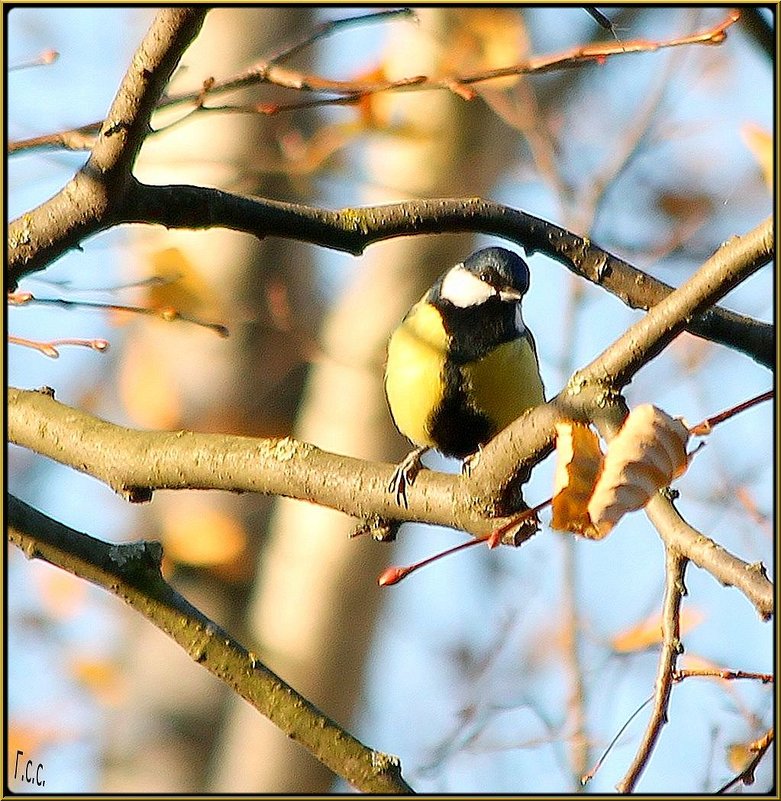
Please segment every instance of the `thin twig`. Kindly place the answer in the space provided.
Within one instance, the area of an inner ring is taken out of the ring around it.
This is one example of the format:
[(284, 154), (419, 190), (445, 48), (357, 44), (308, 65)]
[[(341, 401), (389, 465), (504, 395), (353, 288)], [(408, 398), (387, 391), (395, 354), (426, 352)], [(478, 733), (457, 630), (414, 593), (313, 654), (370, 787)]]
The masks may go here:
[[(233, 79), (225, 83), (215, 83), (209, 90), (210, 94), (260, 81), (296, 91), (328, 92), (335, 96), (320, 100), (318, 104), (337, 105), (354, 102), (358, 98), (365, 98), (381, 92), (400, 91), (445, 90), (456, 93), (467, 99), (473, 98), (468, 90), (470, 86), (503, 78), (538, 74), (579, 67), (592, 63), (603, 64), (608, 58), (632, 53), (653, 52), (663, 49), (696, 44), (720, 44), (726, 39), (726, 30), (739, 19), (739, 12), (731, 12), (722, 22), (702, 32), (665, 41), (640, 40), (579, 46), (557, 54), (534, 57), (516, 64), (464, 74), (433, 77), (422, 75), (408, 76), (395, 80), (368, 82), (334, 80), (264, 63), (255, 67), (239, 80)], [(289, 106), (280, 104), (278, 111), (300, 108), (299, 103)]]
[(26, 61), (17, 62), (8, 66), (8, 72), (31, 68), (34, 67), (48, 65), (55, 63), (59, 58), (59, 53), (51, 48), (38, 54), (37, 56)]
[(612, 21), (595, 7), (589, 6), (585, 6), (584, 9), (602, 28), (609, 31), (617, 43), (622, 44), (617, 34), (616, 28)]
[(33, 349), (51, 358), (58, 358), (60, 354), (57, 348), (61, 346), (73, 346), (86, 347), (99, 352), (106, 352), (109, 348), (109, 341), (102, 339), (62, 338), (46, 341), (33, 340), (9, 334), (8, 339), (9, 344), (13, 344)]
[(762, 759), (774, 741), (774, 728), (770, 728), (763, 736), (749, 746), (749, 750), (755, 752), (755, 756), (750, 761), (746, 767), (736, 776), (716, 791), (717, 793), (722, 794), (727, 792), (739, 783), (746, 785), (750, 785), (754, 782), (756, 769)]
[[(297, 103), (275, 106), (274, 113), (310, 106), (350, 104), (379, 92), (398, 91), (443, 90), (452, 92), (455, 87), (464, 87), (500, 78), (543, 73), (595, 63), (602, 64), (607, 58), (633, 53), (652, 52), (667, 48), (689, 45), (719, 45), (726, 39), (726, 30), (738, 20), (739, 12), (732, 11), (721, 23), (701, 32), (664, 41), (639, 40), (591, 45), (574, 48), (558, 54), (536, 57), (517, 64), (467, 74), (438, 77), (410, 76), (393, 81), (367, 82), (333, 80), (280, 67), (277, 61), (299, 48), (298, 44), (226, 80), (210, 82), (208, 88), (166, 97), (158, 104), (158, 110), (184, 104), (203, 105), (205, 97), (259, 84), (269, 84), (297, 91), (331, 93), (334, 97), (322, 98), (307, 104)], [(89, 141), (85, 138), (103, 124), (95, 122), (72, 130), (8, 143), (8, 155), (35, 148)], [(269, 113), (259, 106), (258, 113)], [(311, 36), (299, 45), (305, 45)]]
[[(229, 336), (229, 330), (224, 324), (205, 321), (182, 312), (172, 306), (156, 307), (149, 307), (92, 301), (61, 298), (41, 298), (27, 292), (9, 294), (9, 303), (13, 305), (50, 305), (65, 308), (81, 308), (153, 316), (168, 322), (181, 321), (211, 330), (223, 337)], [(24, 298), (23, 302), (12, 300), (15, 296)]]
[(314, 28), (312, 32), (289, 44), (279, 48), (277, 52), (266, 59), (265, 64), (272, 65), (288, 59), (303, 49), (332, 34), (348, 28), (353, 27), (398, 19), (417, 20), (416, 13), (412, 8), (398, 8), (375, 11), (365, 14), (325, 21)]
[(591, 769), (586, 773), (582, 775), (580, 780), (582, 785), (585, 785), (592, 780), (601, 767), (607, 757), (618, 742), (631, 723), (644, 708), (654, 700), (654, 695), (652, 694), (637, 708), (621, 726)]
[(686, 679), (694, 677), (717, 678), (725, 680), (736, 680), (740, 679), (757, 680), (765, 684), (774, 683), (774, 676), (771, 674), (755, 672), (751, 671), (703, 668), (696, 669), (678, 669), (674, 672), (673, 681), (677, 683)]
[(710, 433), (714, 426), (723, 422), (742, 412), (747, 410), (774, 397), (774, 390), (770, 390), (753, 397), (722, 412), (707, 418), (701, 422), (690, 427), (689, 431), (693, 435), (706, 435)]
[(662, 611), (662, 645), (657, 673), (653, 710), (644, 736), (633, 761), (624, 777), (616, 786), (617, 792), (628, 793), (633, 791), (638, 780), (649, 760), (663, 726), (668, 720), (667, 715), (676, 661), (683, 649), (680, 640), (680, 607), (682, 598), (685, 593), (684, 577), (688, 560), (673, 548), (665, 547), (665, 594)]

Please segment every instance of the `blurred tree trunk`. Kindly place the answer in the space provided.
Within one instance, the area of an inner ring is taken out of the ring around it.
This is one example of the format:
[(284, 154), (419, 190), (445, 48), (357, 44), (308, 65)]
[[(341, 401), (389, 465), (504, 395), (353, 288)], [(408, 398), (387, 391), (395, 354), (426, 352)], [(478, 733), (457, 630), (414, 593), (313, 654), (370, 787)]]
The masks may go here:
[[(173, 306), (205, 320), (226, 323), (232, 332), (229, 340), (186, 323), (168, 324), (146, 318), (134, 321), (118, 369), (121, 400), (132, 424), (154, 428), (186, 428), (267, 436), (289, 433), (306, 371), (298, 341), (273, 314), (278, 306), (292, 305), (294, 317), (316, 325), (320, 315), (313, 290), (311, 249), (278, 240), (262, 242), (228, 231), (170, 232), (144, 230), (132, 237), (133, 279), (154, 273), (180, 274), (179, 281), (149, 290), (143, 302)], [(107, 731), (107, 754), (102, 790), (114, 792), (196, 792), (205, 789), (214, 745), (230, 690), (197, 665), (170, 640), (136, 616), (129, 615), (122, 659), (129, 686), (128, 696)], [(264, 497), (180, 492), (157, 494), (152, 505), (139, 515), (130, 536), (162, 539), (175, 585), (202, 611), (245, 640), (244, 614), (272, 503)], [(135, 173), (149, 183), (188, 182), (300, 201), (284, 178), (267, 179), (261, 174), (265, 165), (278, 166), (282, 158), (276, 147), (278, 123), (242, 114), (204, 114), (147, 140)], [(310, 29), (313, 16), (309, 9), (243, 9), (217, 9), (209, 13), (201, 35), (185, 55), (174, 81), (174, 89), (199, 88), (208, 77), (227, 77)], [(226, 102), (240, 102), (249, 95), (233, 94)]]
[[(390, 547), (364, 539), (347, 539), (357, 521), (312, 505), (281, 500), (277, 502), (269, 544), (261, 556), (261, 572), (252, 603), (251, 622), (262, 658), (325, 712), (347, 727), (356, 720), (362, 691), (364, 662), (375, 637), (375, 624), (383, 592), (375, 584), (377, 573), (393, 559)], [(320, 339), (325, 353), (312, 371), (294, 435), (332, 451), (375, 460), (397, 459), (407, 450), (400, 436), (394, 432), (383, 395), (383, 365), (388, 334), (440, 271), (469, 252), (470, 236), (447, 236), (397, 240), (372, 246), (361, 259), (359, 275), (325, 321)], [(480, 101), (469, 103), (450, 94), (427, 93), (373, 98), (378, 118), (401, 129), (408, 125), (415, 132), (405, 137), (389, 130), (371, 144), (363, 171), (376, 189), (365, 192), (363, 203), (385, 202), (404, 197), (487, 194), (506, 166), (512, 150), (502, 124)], [(209, 789), (216, 792), (324, 793), (332, 788), (333, 774), (239, 699), (233, 698), (233, 724), (225, 730), (220, 762)], [(504, 15), (508, 12), (422, 9), (420, 26), (394, 26), (384, 65), (390, 77), (438, 73), (449, 56), (448, 48), (455, 38), (470, 36), (474, 15)], [(514, 26), (519, 24), (516, 12), (511, 12)]]

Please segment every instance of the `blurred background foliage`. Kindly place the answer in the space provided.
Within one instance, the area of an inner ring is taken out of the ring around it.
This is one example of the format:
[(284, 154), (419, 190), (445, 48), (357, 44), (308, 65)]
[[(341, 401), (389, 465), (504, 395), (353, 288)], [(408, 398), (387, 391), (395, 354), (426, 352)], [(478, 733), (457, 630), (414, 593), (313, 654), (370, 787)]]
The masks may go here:
[[(390, 590), (374, 582), (384, 565), (411, 562), (459, 540), (453, 531), (406, 525), (395, 547), (346, 537), (355, 523), (334, 512), (289, 501), (192, 492), (158, 493), (149, 507), (130, 507), (94, 480), (11, 446), (8, 450), (8, 486), (17, 496), (76, 528), (107, 540), (160, 538), (173, 584), (317, 705), (373, 747), (401, 756), (405, 777), (418, 792), (567, 792), (579, 789), (579, 779), (653, 690), (664, 561), (662, 545), (641, 512), (628, 517), (605, 542), (584, 542), (544, 529), (518, 551), (475, 549), (437, 563)], [(473, 83), (471, 100), (461, 91), (385, 92), (349, 104), (263, 114), (202, 112), (147, 139), (135, 171), (151, 183), (188, 182), (311, 205), (340, 207), (436, 196), (487, 196), (565, 226), (674, 286), (683, 282), (722, 242), (755, 226), (772, 211), (773, 63), (766, 43), (774, 34), (772, 13), (748, 8), (720, 46), (693, 45), (612, 56), (573, 68)], [(489, 239), (461, 234), (401, 239), (373, 245), (361, 259), (271, 237), (261, 243), (231, 231), (172, 232), (132, 225), (97, 236), (21, 286), (43, 296), (173, 308), (200, 320), (228, 325), (228, 340), (203, 327), (124, 313), (42, 307), (10, 310), (9, 331), (29, 338), (103, 337), (112, 343), (107, 355), (65, 347), (56, 361), (23, 348), (8, 349), (8, 382), (23, 387), (53, 386), (59, 399), (131, 427), (299, 436), (324, 448), (370, 459), (394, 461), (407, 447), (390, 423), (381, 389), (384, 348), (390, 330), (438, 273)], [(46, 792), (318, 792), (347, 788), (157, 631), (100, 590), (11, 549), (8, 555), (8, 756), (21, 749), (46, 764)], [(333, 31), (285, 64), (307, 75), (351, 80), (468, 74), (615, 39), (578, 6), (544, 8), (422, 8), (415, 15)], [(51, 65), (14, 69), (7, 77), (8, 138), (16, 140), (101, 120), (152, 14), (147, 8), (15, 8), (6, 15), (9, 67), (52, 49), (60, 55)], [(680, 484), (679, 508), (691, 523), (748, 562), (773, 563), (772, 404), (763, 404), (719, 427)], [(772, 689), (757, 683), (694, 679), (674, 687), (669, 722), (638, 789), (651, 792), (712, 792), (742, 768), (749, 744), (772, 724)], [(641, 315), (537, 254), (524, 319), (535, 334), (549, 396)], [(693, 422), (768, 389), (769, 373), (735, 351), (683, 334), (626, 388), (629, 405), (650, 402)], [(213, 10), (172, 81), (171, 93), (231, 76), (327, 21), (370, 9), (268, 7)], [(683, 618), (684, 664), (772, 672), (774, 634), (740, 594), (691, 567)], [(8, 216), (12, 219), (56, 192), (86, 158), (85, 152), (45, 149), (19, 153), (8, 160)], [(709, 29), (725, 18), (724, 8), (610, 8), (618, 40), (663, 41)], [(760, 319), (773, 319), (773, 272), (769, 266), (732, 292), (724, 305)], [(643, 731), (643, 712), (627, 729), (587, 789), (610, 792), (630, 761)], [(219, 98), (224, 104), (292, 104), (310, 97), (264, 85)], [(537, 467), (525, 495), (532, 503), (550, 496), (552, 464)]]

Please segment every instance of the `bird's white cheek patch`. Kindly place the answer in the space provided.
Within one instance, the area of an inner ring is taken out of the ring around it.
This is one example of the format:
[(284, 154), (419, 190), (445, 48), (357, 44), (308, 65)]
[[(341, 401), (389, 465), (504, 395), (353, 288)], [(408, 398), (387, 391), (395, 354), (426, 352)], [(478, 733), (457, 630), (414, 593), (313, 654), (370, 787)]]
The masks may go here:
[(462, 308), (480, 304), (488, 300), (494, 293), (492, 287), (464, 268), (462, 264), (454, 266), (446, 275), (441, 286), (441, 297)]

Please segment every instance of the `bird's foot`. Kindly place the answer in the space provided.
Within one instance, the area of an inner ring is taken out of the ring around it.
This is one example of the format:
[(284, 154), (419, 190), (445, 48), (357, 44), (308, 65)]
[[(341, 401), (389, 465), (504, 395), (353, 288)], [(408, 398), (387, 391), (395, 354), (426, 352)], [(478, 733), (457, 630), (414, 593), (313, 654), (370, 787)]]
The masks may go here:
[(468, 478), (471, 474), (472, 469), (479, 463), (481, 455), (482, 449), (479, 445), (478, 450), (464, 458), (462, 463), (461, 472), (463, 476)]
[(428, 447), (417, 447), (408, 454), (398, 465), (388, 486), (388, 491), (394, 493), (398, 505), (408, 509), (408, 502), (406, 494), (407, 488), (412, 485), (417, 474), (422, 469), (421, 457), (428, 449)]

